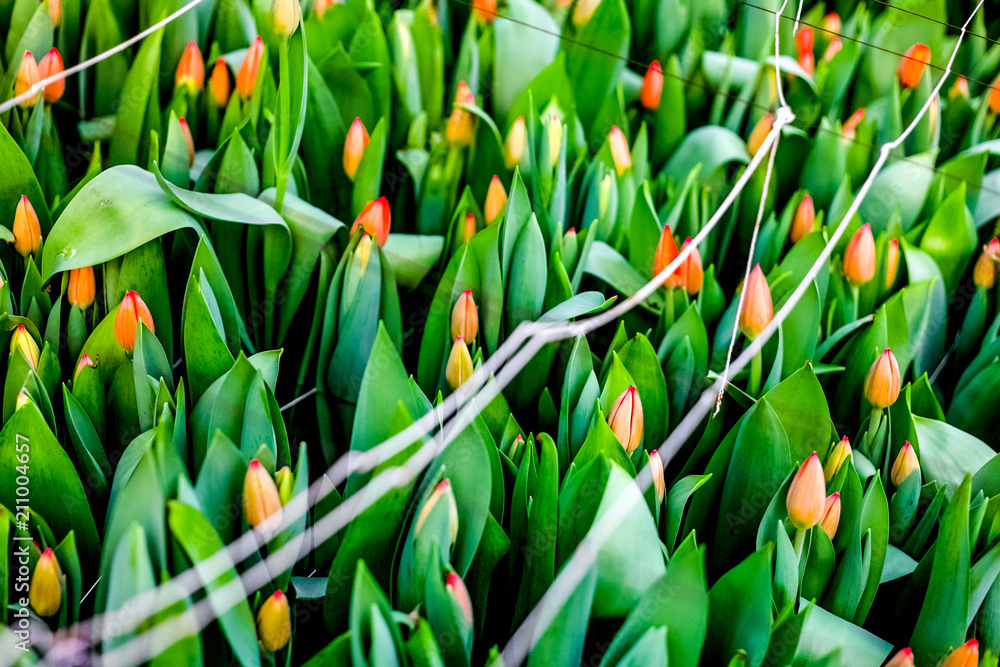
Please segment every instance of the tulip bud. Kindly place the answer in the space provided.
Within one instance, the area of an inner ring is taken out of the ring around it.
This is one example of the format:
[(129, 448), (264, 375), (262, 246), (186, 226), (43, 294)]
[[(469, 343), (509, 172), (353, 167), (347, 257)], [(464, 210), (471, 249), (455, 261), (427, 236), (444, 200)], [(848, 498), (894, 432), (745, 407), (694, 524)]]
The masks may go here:
[(13, 226), (14, 245), (16, 251), (24, 257), (36, 253), (41, 245), (41, 231), (38, 217), (32, 205), (26, 196), (22, 195), (15, 211)]
[[(693, 247), (691, 252), (682, 263), (679, 272), (679, 277), (688, 294), (693, 296), (699, 292), (703, 283), (703, 271), (701, 258), (697, 247)], [(692, 239), (688, 236), (682, 246), (682, 250), (692, 244)]]
[(838, 37), (834, 37), (828, 45), (823, 55), (822, 60), (825, 62), (830, 62), (843, 47), (842, 40)]
[(78, 363), (74, 373), (73, 381), (76, 382), (81, 372), (84, 367), (95, 367), (94, 363), (88, 354), (84, 353), (81, 357)]
[(289, 502), (292, 497), (294, 490), (294, 485), (295, 481), (289, 466), (284, 466), (278, 472), (275, 477), (275, 482), (278, 492), (280, 503), (283, 507)]
[(446, 591), (459, 608), (467, 624), (471, 626), (473, 622), (473, 613), (471, 599), (462, 579), (455, 572), (451, 572), (446, 575), (445, 582), (445, 587)]
[(175, 73), (175, 88), (187, 87), (191, 93), (201, 92), (204, 85), (205, 69), (202, 55), (196, 43), (193, 41), (188, 44), (181, 57)]
[(477, 223), (474, 215), (470, 213), (466, 215), (463, 231), (463, 241), (468, 242), (477, 232)]
[(225, 107), (228, 103), (230, 97), (231, 91), (230, 77), (228, 67), (224, 59), (219, 58), (213, 68), (210, 83), (210, 89), (214, 103), (218, 107)]
[(473, 298), (471, 289), (466, 289), (454, 305), (451, 317), (451, 332), (453, 340), (461, 338), (467, 341), (475, 341), (478, 332), (479, 322), (477, 306)]
[(272, 30), (278, 38), (286, 39), (294, 33), (299, 24), (301, 17), (301, 9), (299, 4), (299, 0), (272, 0), (270, 8), (270, 18)]
[(550, 159), (550, 167), (554, 168), (558, 162), (563, 133), (562, 121), (550, 115), (548, 122), (547, 135), (549, 147)]
[(18, 394), (16, 398), (15, 405), (15, 412), (19, 410), (27, 405), (32, 402), (28, 394), (22, 390)]
[(511, 444), (507, 453), (508, 458), (512, 461), (516, 460), (515, 457), (520, 447), (524, 445), (524, 439), (519, 433)]
[(362, 228), (375, 238), (379, 246), (384, 246), (389, 234), (391, 223), (391, 214), (390, 207), (386, 198), (382, 196), (377, 199), (368, 202), (356, 219), (351, 228), (352, 236), (358, 228)]
[(118, 309), (115, 321), (115, 337), (128, 354), (133, 353), (138, 324), (141, 320), (151, 332), (155, 333), (154, 323), (150, 311), (136, 291), (130, 290), (125, 295)]
[(494, 175), (492, 179), (488, 190), (484, 208), (484, 213), (487, 224), (488, 225), (495, 221), (502, 213), (507, 203), (507, 195), (503, 186), (497, 175)]
[(446, 137), (447, 141), (460, 147), (471, 145), (473, 138), (473, 124), (474, 120), (470, 112), (461, 107), (475, 105), (475, 99), (466, 82), (461, 81), (458, 86), (452, 111), (446, 126)]
[(833, 34), (839, 34), (841, 30), (841, 20), (838, 14), (834, 12), (827, 13), (823, 20), (823, 28), (825, 32)]
[(356, 117), (353, 122), (347, 134), (343, 151), (343, 167), (346, 174), (351, 181), (353, 181), (363, 156), (365, 150), (369, 143), (369, 135), (361, 119)]
[(977, 639), (973, 638), (953, 651), (938, 664), (938, 667), (977, 667), (979, 660), (979, 651)]
[(908, 440), (900, 450), (893, 464), (891, 472), (891, 479), (894, 486), (899, 487), (915, 472), (919, 471), (920, 468), (918, 459), (911, 444)]
[(814, 35), (812, 27), (808, 26), (801, 26), (795, 35), (795, 40), (798, 54), (800, 57), (805, 54), (813, 52), (814, 44)]
[[(322, 20), (324, 13), (329, 9), (335, 4), (337, 0), (317, 0), (314, 4), (314, 10), (318, 18)], [(344, 0), (340, 0), (341, 2)]]
[(477, 20), (488, 25), (492, 24), (497, 14), (497, 0), (473, 0), (472, 7), (473, 14)]
[[(64, 70), (63, 60), (57, 48), (52, 48), (42, 59), (38, 66), (39, 80), (43, 80), (61, 74)], [(43, 96), (46, 103), (52, 104), (60, 100), (64, 93), (65, 89), (65, 78), (60, 79), (45, 86), (43, 92)]]
[[(669, 225), (665, 225), (663, 229), (654, 255), (653, 268), (653, 276), (658, 275), (676, 259), (679, 253)], [(669, 288), (678, 287), (683, 285), (683, 278), (678, 271), (674, 271), (666, 280), (664, 284)]]
[(834, 448), (831, 452), (824, 468), (824, 473), (825, 481), (828, 482), (837, 474), (843, 465), (852, 455), (852, 449), (847, 436), (845, 435)]
[(768, 113), (763, 116), (753, 128), (747, 142), (747, 148), (750, 155), (754, 156), (760, 149), (773, 126), (773, 119), (772, 114)]
[(958, 97), (969, 99), (970, 96), (968, 82), (964, 76), (959, 76), (950, 89), (948, 95), (949, 99), (954, 99)]
[(752, 341), (766, 328), (773, 318), (773, 306), (770, 291), (765, 277), (758, 263), (752, 271), (747, 282), (743, 308), (740, 314), (739, 325), (741, 332)]
[(616, 195), (618, 190), (614, 189), (615, 183), (613, 177), (609, 170), (600, 181), (598, 189), (598, 218), (602, 220), (606, 219), (608, 215), (612, 200), (612, 195)]
[(806, 75), (810, 76), (814, 73), (815, 67), (815, 59), (813, 53), (809, 52), (799, 57), (797, 61), (800, 67)]
[(521, 162), (526, 142), (526, 133), (524, 117), (519, 115), (512, 125), (507, 135), (503, 149), (503, 153), (506, 169), (512, 169)]
[(811, 528), (819, 523), (825, 514), (826, 506), (825, 484), (822, 467), (815, 452), (809, 456), (796, 473), (790, 485), (786, 499), (789, 520), (797, 529), (804, 530)]
[(450, 544), (454, 544), (457, 539), (459, 520), (457, 506), (452, 488), (449, 480), (444, 477), (434, 488), (423, 504), (417, 516), (414, 526), (414, 534), (419, 534), (426, 520), (439, 501), (445, 502), (447, 507), (449, 520), (449, 536)]
[(997, 262), (1000, 261), (1000, 241), (995, 237), (990, 243), (983, 247), (983, 251), (974, 266), (973, 273), (973, 277), (975, 285), (983, 287), (986, 289), (991, 289), (995, 283)]
[(900, 255), (899, 244), (898, 239), (891, 239), (888, 245), (886, 259), (886, 267), (885, 286), (887, 289), (892, 287), (898, 274)]
[(875, 269), (875, 247), (873, 235), (869, 224), (865, 223), (853, 236), (846, 249), (843, 260), (843, 266), (844, 276), (851, 285), (858, 286), (866, 283), (874, 277)]
[(95, 280), (94, 271), (92, 265), (80, 268), (70, 270), (67, 292), (67, 297), (71, 304), (84, 311), (92, 305), (95, 299)]
[(649, 110), (655, 110), (659, 107), (663, 82), (663, 77), (661, 67), (658, 61), (654, 60), (649, 66), (644, 77), (640, 97), (640, 101), (643, 107)]
[(54, 27), (57, 28), (60, 26), (62, 15), (62, 0), (49, 0), (49, 15)]
[(842, 126), (842, 132), (844, 137), (850, 139), (854, 139), (857, 126), (861, 123), (865, 116), (865, 108), (859, 108), (854, 112)]
[(450, 387), (455, 390), (467, 380), (470, 378), (474, 371), (472, 359), (467, 346), (463, 338), (459, 335), (455, 340), (446, 365), (446, 379)]
[(614, 403), (607, 418), (607, 423), (629, 456), (639, 447), (643, 432), (643, 413), (640, 399), (636, 387), (633, 385), (624, 390)]
[(835, 492), (826, 498), (824, 510), (820, 525), (832, 541), (838, 529), (841, 512), (841, 500), (839, 492)]
[[(15, 84), (15, 96), (19, 96), (28, 92), (29, 89), (39, 81), (39, 73), (37, 64), (30, 51), (25, 51), (16, 75)], [(35, 94), (18, 104), (23, 108), (31, 108), (39, 99), (39, 94)]]
[(884, 667), (914, 667), (914, 660), (912, 650), (908, 647), (902, 649), (898, 652), (893, 657)]
[(195, 151), (195, 147), (192, 132), (185, 118), (180, 118), (179, 122), (181, 130), (187, 149), (188, 154), (189, 168), (194, 165)]
[(33, 370), (37, 370), (39, 358), (39, 347), (24, 325), (18, 325), (13, 332), (10, 345), (10, 353), (20, 352)]
[(243, 502), (244, 516), (248, 525), (263, 533), (268, 533), (278, 527), (282, 520), (282, 506), (278, 490), (274, 481), (260, 462), (255, 458), (250, 464), (244, 480), (243, 495)]
[(793, 244), (797, 243), (808, 234), (812, 232), (815, 221), (815, 211), (813, 201), (809, 195), (805, 195), (797, 208), (791, 224), (790, 234), (790, 238)]
[(289, 642), (291, 630), (290, 610), (286, 595), (280, 590), (276, 590), (261, 606), (256, 617), (256, 629), (259, 642), (263, 649), (269, 653), (273, 653), (285, 647)]
[(601, 0), (577, 0), (572, 16), (572, 22), (574, 26), (579, 27), (589, 22), (590, 19), (596, 9), (599, 5)]
[(251, 97), (255, 88), (261, 60), (263, 53), (263, 41), (259, 35), (253, 41), (248, 49), (237, 73), (236, 80), (236, 90), (242, 98), (247, 99)]
[(610, 149), (618, 176), (622, 176), (625, 171), (631, 167), (631, 158), (628, 145), (623, 133), (618, 126), (613, 126), (609, 134)]
[(929, 47), (921, 43), (917, 43), (910, 47), (900, 62), (897, 71), (897, 77), (902, 88), (912, 88), (918, 85), (922, 76), (925, 67), (930, 61), (930, 51)]
[(867, 401), (876, 409), (884, 409), (890, 406), (897, 400), (901, 387), (900, 371), (896, 360), (890, 349), (886, 348), (871, 367), (864, 384), (864, 394)]
[(994, 113), (1000, 113), (1000, 74), (991, 85), (988, 97), (988, 105), (990, 110)]
[(666, 491), (665, 487), (664, 470), (663, 461), (656, 450), (649, 452), (648, 456), (657, 503), (658, 505), (664, 501)]
[(29, 598), (31, 607), (39, 616), (46, 617), (52, 616), (58, 612), (62, 601), (62, 571), (52, 549), (48, 548), (42, 554), (36, 564), (29, 586)]

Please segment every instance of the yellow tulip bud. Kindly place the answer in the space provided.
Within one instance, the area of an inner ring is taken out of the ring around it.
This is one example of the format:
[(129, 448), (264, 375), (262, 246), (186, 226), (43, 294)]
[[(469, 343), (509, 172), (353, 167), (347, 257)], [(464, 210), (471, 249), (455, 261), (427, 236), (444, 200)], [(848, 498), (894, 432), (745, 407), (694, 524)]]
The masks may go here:
[(466, 343), (460, 335), (455, 340), (446, 365), (446, 379), (450, 387), (455, 390), (467, 380), (471, 377), (474, 371), (473, 362)]
[(899, 487), (914, 473), (920, 470), (919, 462), (911, 443), (907, 441), (899, 452), (893, 464), (891, 472), (891, 479), (894, 486)]
[(884, 409), (889, 407), (897, 400), (901, 387), (900, 371), (896, 360), (890, 349), (886, 349), (871, 366), (864, 385), (864, 392), (866, 400), (876, 409)]
[(843, 465), (852, 455), (852, 449), (848, 437), (844, 436), (834, 448), (828, 457), (824, 470), (825, 481), (829, 482), (839, 471)]
[(31, 203), (23, 194), (15, 210), (13, 226), (14, 245), (17, 252), (24, 257), (36, 253), (41, 245), (41, 231), (38, 217)]
[(48, 548), (43, 552), (37, 563), (29, 585), (29, 599), (31, 607), (39, 616), (46, 617), (52, 616), (58, 612), (62, 601), (62, 586), (63, 574), (52, 549)]
[(243, 502), (244, 516), (248, 525), (263, 533), (269, 533), (278, 527), (282, 520), (282, 511), (280, 497), (274, 481), (258, 460), (254, 459), (250, 464), (244, 481), (243, 494)]
[(23, 356), (33, 370), (37, 370), (39, 359), (39, 347), (24, 325), (18, 325), (15, 329), (11, 339), (10, 354), (12, 355), (18, 352)]
[(838, 527), (841, 513), (841, 500), (839, 492), (836, 492), (827, 497), (823, 514), (820, 525), (831, 540), (833, 539)]
[(278, 590), (262, 604), (257, 614), (256, 625), (258, 640), (263, 649), (269, 653), (273, 653), (285, 647), (290, 639), (291, 628), (290, 610), (286, 595), (280, 590)]
[(507, 194), (497, 175), (494, 175), (488, 190), (484, 210), (485, 219), (488, 225), (495, 221), (503, 212), (507, 202)]
[(512, 169), (521, 162), (526, 142), (526, 136), (525, 121), (523, 116), (519, 116), (514, 122), (509, 131), (506, 138), (503, 150), (503, 155), (507, 169)]
[(286, 38), (292, 35), (298, 26), (301, 18), (301, 9), (299, 4), (299, 0), (272, 0), (270, 10), (270, 19), (273, 32), (280, 38)]
[(656, 498), (658, 505), (664, 501), (666, 491), (665, 486), (664, 469), (663, 461), (656, 450), (649, 452), (648, 456)]
[(289, 466), (284, 466), (278, 472), (275, 479), (281, 505), (284, 506), (291, 500), (294, 490), (294, 485), (295, 481)]
[(609, 134), (609, 140), (611, 152), (618, 176), (622, 176), (627, 169), (631, 167), (631, 158), (628, 144), (622, 131), (619, 127), (613, 126)]
[(414, 533), (419, 534), (427, 518), (439, 502), (445, 502), (448, 508), (450, 545), (456, 543), (459, 525), (457, 506), (452, 488), (449, 481), (446, 477), (437, 484), (424, 502), (417, 516), (414, 526)]

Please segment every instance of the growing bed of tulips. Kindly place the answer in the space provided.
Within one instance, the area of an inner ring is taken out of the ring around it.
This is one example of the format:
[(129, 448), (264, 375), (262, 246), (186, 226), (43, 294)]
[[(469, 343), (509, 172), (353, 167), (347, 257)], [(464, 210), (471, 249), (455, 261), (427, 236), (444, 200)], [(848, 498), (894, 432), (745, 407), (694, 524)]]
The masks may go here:
[(969, 0), (784, 2), (761, 0), (0, 0), (0, 665), (109, 665), (720, 666), (997, 667), (1000, 654), (1000, 266), (1000, 18)]

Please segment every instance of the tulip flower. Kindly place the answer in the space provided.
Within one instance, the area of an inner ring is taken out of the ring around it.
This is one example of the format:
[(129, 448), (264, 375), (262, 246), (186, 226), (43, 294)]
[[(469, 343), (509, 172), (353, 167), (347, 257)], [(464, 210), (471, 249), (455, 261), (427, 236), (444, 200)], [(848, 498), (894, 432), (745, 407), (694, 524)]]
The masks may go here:
[(48, 6), (50, 18), (54, 27), (57, 28), (60, 26), (62, 15), (62, 0), (49, 0), (49, 6)]
[(614, 403), (607, 418), (608, 424), (628, 455), (632, 454), (639, 446), (643, 432), (643, 414), (642, 405), (636, 387), (633, 385), (624, 390), (618, 397)]
[(824, 468), (824, 475), (826, 482), (829, 482), (839, 471), (843, 465), (852, 455), (852, 449), (848, 438), (845, 434), (828, 456), (827, 462)]
[(343, 151), (343, 168), (349, 179), (353, 181), (362, 159), (365, 150), (369, 144), (369, 135), (361, 119), (356, 117), (353, 122), (347, 134)]
[(289, 502), (293, 495), (295, 482), (293, 474), (288, 466), (284, 466), (278, 472), (275, 477), (275, 484), (278, 490), (280, 504), (284, 507)]
[(663, 75), (659, 62), (654, 60), (649, 66), (644, 77), (640, 95), (640, 101), (643, 107), (649, 110), (655, 110), (659, 107), (663, 83)]
[(853, 286), (859, 286), (868, 282), (874, 277), (875, 269), (875, 244), (869, 223), (865, 223), (853, 236), (847, 246), (843, 259), (843, 268), (845, 279)]
[(979, 660), (979, 651), (977, 639), (973, 638), (950, 653), (938, 665), (938, 667), (977, 667)]
[[(679, 253), (669, 225), (665, 225), (661, 233), (654, 256), (653, 265), (653, 276), (658, 275), (676, 259)], [(683, 277), (676, 269), (666, 280), (664, 284), (669, 288), (678, 287), (683, 285)]]
[(807, 193), (804, 197), (797, 208), (791, 224), (790, 234), (790, 238), (793, 244), (798, 243), (800, 240), (813, 231), (815, 220), (815, 211), (812, 198)]
[(458, 607), (466, 623), (471, 626), (473, 622), (473, 613), (471, 599), (462, 579), (454, 572), (449, 572), (445, 579), (445, 587), (446, 591)]
[(519, 164), (522, 158), (527, 139), (524, 117), (519, 115), (515, 120), (507, 134), (503, 149), (503, 153), (506, 169), (512, 169)]
[(618, 126), (613, 126), (609, 134), (610, 149), (614, 164), (618, 175), (622, 176), (627, 169), (631, 167), (631, 158), (628, 144), (622, 131)]
[(797, 529), (806, 530), (820, 523), (826, 511), (826, 495), (823, 469), (815, 452), (813, 452), (800, 467), (796, 473), (790, 485), (786, 499), (786, 503), (789, 520)]
[[(693, 247), (691, 252), (682, 263), (679, 272), (681, 282), (688, 294), (693, 296), (699, 292), (703, 283), (703, 271), (701, 258), (697, 247)], [(692, 240), (689, 236), (683, 244), (681, 250), (692, 244)]]
[(550, 160), (550, 167), (554, 168), (558, 162), (563, 133), (563, 126), (561, 120), (553, 116), (549, 116), (547, 128), (547, 136), (549, 148)]
[(448, 142), (460, 147), (465, 147), (471, 145), (473, 139), (474, 121), (472, 114), (461, 106), (475, 106), (475, 98), (465, 81), (461, 81), (456, 92), (453, 108), (446, 125), (446, 138)]
[(196, 43), (192, 41), (186, 47), (181, 57), (175, 73), (175, 88), (187, 87), (192, 93), (201, 92), (204, 86), (205, 68), (202, 55)]
[(299, 0), (272, 0), (269, 15), (272, 29), (276, 36), (282, 39), (286, 39), (294, 33), (299, 24), (301, 17), (301, 9), (299, 4)]
[(248, 525), (263, 533), (269, 533), (278, 527), (282, 520), (282, 505), (276, 484), (258, 459), (253, 459), (250, 464), (244, 479), (243, 494), (243, 501), (244, 517)]
[(228, 67), (224, 59), (219, 58), (212, 70), (210, 81), (210, 89), (214, 103), (218, 107), (225, 107), (228, 103), (231, 92), (231, 87), (229, 71)]
[(572, 22), (574, 26), (579, 27), (588, 23), (595, 10), (600, 4), (601, 0), (577, 0), (572, 16)]
[(930, 50), (928, 46), (918, 42), (910, 47), (900, 62), (897, 71), (897, 77), (902, 88), (911, 88), (916, 87), (919, 83), (926, 65), (930, 62)]
[(468, 242), (477, 232), (477, 223), (474, 215), (470, 213), (466, 215), (463, 231), (463, 241)]
[(988, 98), (988, 102), (989, 110), (994, 113), (1000, 113), (1000, 75), (993, 82), (990, 87)]
[(473, 298), (471, 289), (466, 289), (456, 302), (453, 308), (451, 318), (451, 333), (453, 340), (461, 338), (467, 341), (475, 341), (478, 332), (479, 322), (477, 306)]
[(892, 287), (897, 277), (899, 268), (900, 254), (899, 243), (898, 239), (891, 239), (888, 244), (886, 260), (885, 288), (888, 289)]
[(835, 492), (826, 498), (824, 512), (819, 524), (831, 540), (834, 538), (838, 527), (841, 513), (841, 500), (839, 492)]
[(795, 35), (796, 44), (798, 53), (798, 62), (807, 75), (812, 75), (814, 68), (814, 56), (813, 52), (814, 44), (814, 37), (812, 28), (808, 26), (802, 26)]
[(42, 554), (37, 562), (29, 584), (29, 599), (31, 607), (39, 616), (46, 617), (55, 615), (61, 606), (62, 598), (62, 583), (63, 575), (59, 564), (52, 549), (48, 548)]
[[(61, 74), (64, 70), (63, 60), (57, 48), (52, 48), (41, 60), (38, 66), (39, 81)], [(43, 90), (44, 101), (50, 105), (60, 100), (64, 93), (65, 89), (65, 78), (60, 79), (45, 86)]]
[(236, 80), (236, 89), (240, 96), (245, 99), (249, 99), (252, 95), (256, 85), (261, 60), (263, 53), (263, 41), (259, 35), (253, 41), (247, 51), (237, 73)]
[(845, 138), (854, 139), (857, 127), (865, 117), (865, 108), (859, 108), (842, 124), (842, 133)]
[(28, 197), (23, 194), (15, 210), (15, 215), (12, 228), (15, 250), (24, 258), (37, 252), (41, 244), (41, 231), (38, 217)]
[(964, 76), (959, 76), (950, 89), (948, 95), (949, 99), (954, 99), (958, 97), (969, 99), (970, 96), (968, 82)]
[(76, 382), (81, 372), (84, 367), (93, 367), (96, 365), (94, 363), (87, 353), (83, 353), (78, 363), (74, 373), (73, 381)]
[(10, 346), (10, 353), (20, 352), (33, 370), (37, 370), (39, 359), (39, 347), (24, 325), (16, 326), (12, 335)]
[(990, 289), (994, 286), (996, 277), (997, 263), (1000, 259), (1000, 241), (995, 237), (991, 242), (983, 247), (983, 251), (975, 263), (973, 271), (973, 279), (975, 285)]
[(822, 57), (823, 62), (830, 62), (843, 47), (842, 40), (838, 37), (834, 37), (828, 45)]
[(130, 290), (125, 295), (117, 311), (114, 328), (116, 339), (129, 355), (134, 351), (137, 328), (140, 321), (154, 334), (155, 328), (151, 313), (146, 305), (136, 291)]
[(95, 280), (94, 271), (92, 266), (81, 267), (70, 271), (67, 292), (67, 297), (71, 304), (84, 311), (92, 305), (95, 299)]
[(379, 246), (384, 246), (389, 234), (391, 223), (391, 214), (390, 207), (386, 198), (382, 196), (377, 199), (368, 202), (356, 219), (351, 228), (352, 236), (360, 227), (366, 231), (375, 238)]
[(876, 409), (881, 410), (889, 407), (897, 400), (901, 387), (900, 371), (896, 360), (890, 349), (886, 348), (873, 364), (870, 369), (864, 384), (864, 394), (867, 401)]
[[(19, 96), (28, 92), (29, 89), (39, 81), (39, 73), (37, 64), (30, 51), (25, 51), (15, 78), (15, 96)], [(22, 108), (30, 108), (38, 101), (39, 96), (37, 93), (19, 103)]]
[(471, 377), (474, 371), (473, 362), (466, 343), (462, 337), (458, 336), (455, 340), (446, 365), (446, 379), (450, 387), (455, 390)]
[(769, 113), (763, 116), (757, 123), (752, 130), (747, 142), (747, 148), (749, 155), (754, 156), (758, 152), (763, 144), (765, 139), (772, 129), (773, 125), (773, 115)]
[(488, 225), (497, 219), (503, 212), (507, 202), (507, 194), (498, 176), (494, 175), (492, 179), (488, 190), (484, 208), (484, 213), (486, 221)]
[(746, 293), (742, 310), (740, 314), (739, 325), (741, 332), (752, 341), (766, 328), (773, 318), (773, 306), (770, 291), (765, 277), (758, 263), (752, 271), (745, 287)]
[(276, 590), (261, 606), (256, 617), (256, 627), (258, 640), (263, 649), (269, 653), (273, 653), (285, 647), (290, 639), (291, 626), (290, 610), (286, 595), (280, 590)]
[(891, 473), (891, 479), (894, 486), (899, 487), (915, 472), (920, 471), (919, 461), (911, 444), (908, 440), (900, 450), (892, 466)]
[(651, 471), (653, 484), (658, 505), (663, 502), (666, 494), (663, 461), (656, 450), (652, 450), (648, 455), (649, 464)]
[(444, 477), (434, 488), (421, 507), (414, 524), (414, 534), (419, 534), (426, 520), (440, 501), (446, 503), (449, 522), (449, 535), (450, 545), (456, 543), (459, 526), (459, 518), (454, 493), (449, 480)]
[(317, 0), (314, 4), (314, 10), (317, 17), (321, 20), (326, 11), (336, 4), (337, 0)]
[(841, 30), (841, 20), (838, 14), (834, 12), (830, 12), (824, 16), (822, 26), (825, 32), (832, 34), (839, 34)]
[(914, 660), (912, 650), (908, 647), (902, 649), (894, 655), (892, 659), (884, 667), (914, 667)]
[(473, 0), (472, 7), (472, 12), (477, 20), (488, 25), (492, 24), (497, 14), (497, 0)]
[(190, 127), (185, 118), (180, 118), (179, 122), (183, 138), (187, 148), (189, 168), (194, 165), (195, 151), (194, 139)]

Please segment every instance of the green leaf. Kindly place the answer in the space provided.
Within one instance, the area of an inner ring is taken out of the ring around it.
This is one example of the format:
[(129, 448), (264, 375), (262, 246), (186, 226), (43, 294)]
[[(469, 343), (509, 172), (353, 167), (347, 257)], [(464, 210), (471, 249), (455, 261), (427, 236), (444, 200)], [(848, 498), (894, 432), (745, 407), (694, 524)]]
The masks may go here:
[(720, 578), (709, 591), (709, 619), (704, 659), (710, 664), (724, 664), (740, 650), (746, 651), (746, 664), (752, 667), (759, 667), (766, 654), (771, 623), (771, 583), (769, 557), (766, 551), (756, 551)]

